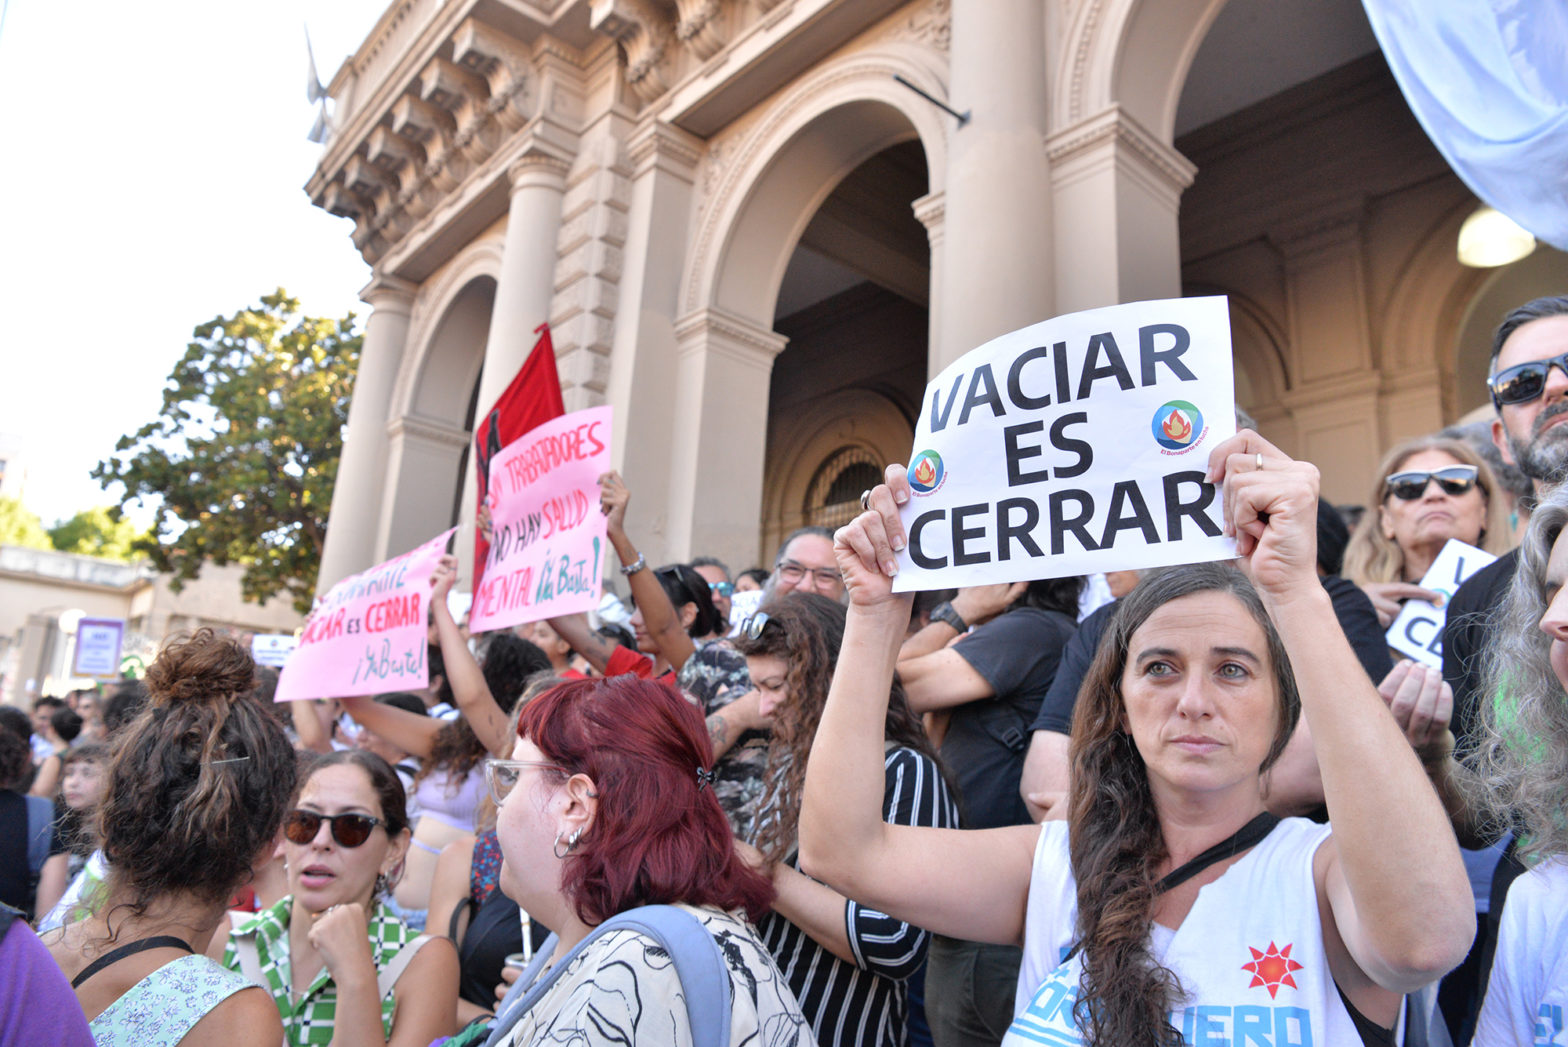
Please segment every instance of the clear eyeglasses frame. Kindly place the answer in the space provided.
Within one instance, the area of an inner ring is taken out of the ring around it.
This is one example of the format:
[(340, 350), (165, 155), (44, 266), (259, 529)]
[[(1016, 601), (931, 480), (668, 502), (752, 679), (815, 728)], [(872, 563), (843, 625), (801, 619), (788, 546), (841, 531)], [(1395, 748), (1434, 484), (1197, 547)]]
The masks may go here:
[(558, 765), (545, 761), (524, 761), (497, 759), (487, 759), (484, 764), (484, 777), (492, 800), (498, 808), (503, 804), (520, 780), (524, 770), (531, 767), (546, 768), (559, 771)]

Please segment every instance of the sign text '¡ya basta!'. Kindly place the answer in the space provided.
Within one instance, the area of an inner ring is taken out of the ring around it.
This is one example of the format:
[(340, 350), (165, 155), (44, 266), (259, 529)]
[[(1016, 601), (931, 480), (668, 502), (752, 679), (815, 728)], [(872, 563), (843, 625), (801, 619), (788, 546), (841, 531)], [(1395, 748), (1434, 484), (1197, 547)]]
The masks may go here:
[[(1181, 358), (1191, 346), (1190, 332), (1178, 324), (1160, 323), (1138, 328), (1138, 373), (1135, 377), (1111, 331), (1091, 335), (1080, 361), (1075, 361), (1064, 341), (1019, 352), (1000, 378), (989, 363), (955, 375), (949, 387), (931, 389), (930, 432), (966, 425), (986, 412), (995, 419), (1017, 412), (1034, 412), (1091, 398), (1097, 382), (1114, 381), (1123, 392), (1158, 384), (1161, 367), (1181, 383), (1199, 380)], [(934, 569), (948, 566), (947, 558), (929, 555), (922, 541), (925, 528), (950, 514), (949, 539), (954, 566), (985, 562), (991, 555), (969, 544), (989, 545), (987, 527), (969, 525), (975, 517), (993, 516), (996, 559), (1009, 560), (1016, 545), (1025, 555), (1037, 558), (1046, 555), (1032, 533), (1041, 522), (1043, 502), (1049, 523), (1051, 555), (1062, 554), (1068, 534), (1086, 551), (1109, 547), (1122, 530), (1139, 529), (1148, 543), (1162, 540), (1156, 522), (1136, 481), (1116, 483), (1107, 516), (1098, 536), (1088, 526), (1097, 513), (1092, 497), (1081, 489), (1058, 489), (1043, 497), (1014, 497), (920, 514), (910, 528), (910, 556), (920, 566)], [(1069, 431), (1088, 422), (1088, 411), (1060, 413), (1049, 425), (1037, 418), (1002, 428), (1008, 487), (1013, 488), (1082, 476), (1094, 465), (1094, 447)], [(1180, 540), (1184, 518), (1212, 537), (1220, 532), (1206, 513), (1215, 493), (1197, 469), (1164, 476), (1165, 537)], [(1188, 486), (1194, 497), (1182, 498)]]

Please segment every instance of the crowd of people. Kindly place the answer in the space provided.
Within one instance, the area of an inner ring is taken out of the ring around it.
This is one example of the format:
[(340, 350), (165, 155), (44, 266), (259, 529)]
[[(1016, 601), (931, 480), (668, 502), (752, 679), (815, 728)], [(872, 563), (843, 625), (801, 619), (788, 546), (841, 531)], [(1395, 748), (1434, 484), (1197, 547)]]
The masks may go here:
[[(626, 526), (629, 486), (614, 472), (601, 478), (601, 508), (631, 603), (626, 629), (580, 614), (474, 635), (449, 599), (463, 565), (447, 555), (433, 573), (426, 690), (276, 704), (276, 673), (257, 667), (239, 640), (208, 630), (169, 639), (144, 678), (0, 713), (0, 1044), (681, 1045), (1020, 1047), (1027, 1045), (1568, 1045), (1568, 425), (1568, 295), (1519, 306), (1495, 333), (1488, 382), (1496, 420), (1405, 441), (1389, 452), (1358, 515), (1320, 499), (1318, 473), (1246, 425), (1209, 455), (1236, 561), (898, 595), (892, 591), (910, 483), (895, 463), (847, 527), (795, 531), (766, 568), (734, 573), (714, 557), (650, 568)], [(1447, 603), (1441, 670), (1391, 655), (1384, 632), (1408, 600)], [(1422, 582), (1452, 538), (1498, 555), (1448, 599)]]

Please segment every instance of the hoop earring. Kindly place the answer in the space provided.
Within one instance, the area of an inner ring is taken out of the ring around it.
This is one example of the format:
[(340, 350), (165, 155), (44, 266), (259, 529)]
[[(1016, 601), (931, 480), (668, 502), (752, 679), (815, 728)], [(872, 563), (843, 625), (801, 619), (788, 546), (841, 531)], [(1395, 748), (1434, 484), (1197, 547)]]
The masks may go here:
[(552, 850), (554, 855), (558, 860), (562, 860), (575, 849), (581, 836), (582, 830), (579, 826), (567, 837), (564, 852), (561, 848), (562, 840), (559, 831), (556, 837)]

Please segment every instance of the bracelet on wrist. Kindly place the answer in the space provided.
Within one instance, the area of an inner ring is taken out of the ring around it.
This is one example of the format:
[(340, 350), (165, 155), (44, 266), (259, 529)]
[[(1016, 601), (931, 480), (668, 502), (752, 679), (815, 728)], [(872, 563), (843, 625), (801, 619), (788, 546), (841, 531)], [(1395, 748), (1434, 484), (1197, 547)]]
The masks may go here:
[(645, 556), (639, 552), (636, 559), (633, 563), (621, 566), (620, 570), (623, 576), (630, 576), (646, 568), (647, 565)]

